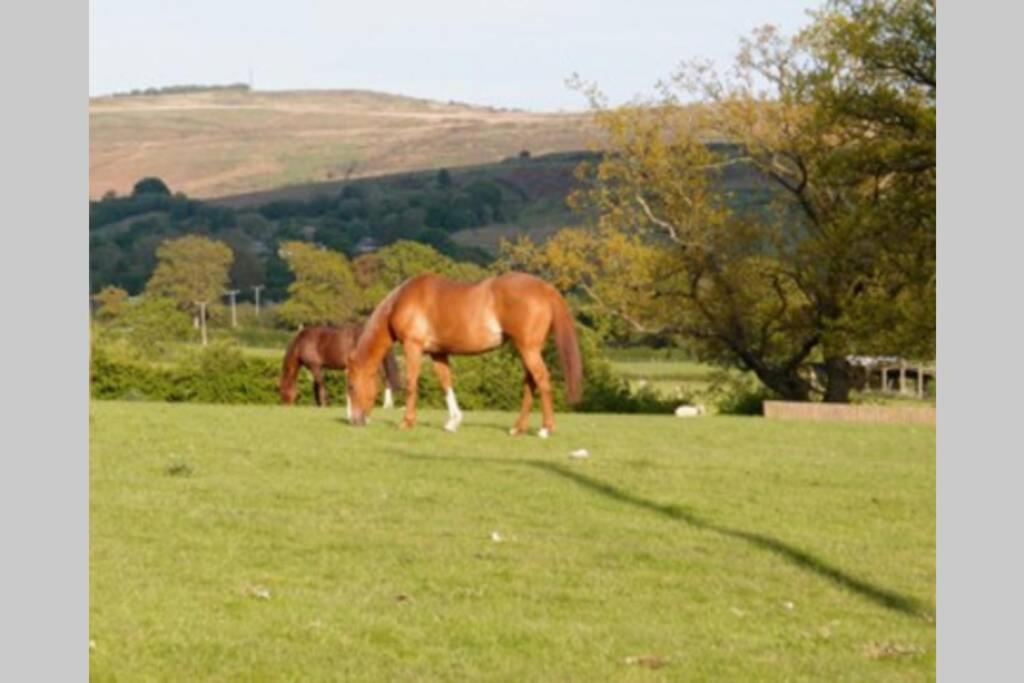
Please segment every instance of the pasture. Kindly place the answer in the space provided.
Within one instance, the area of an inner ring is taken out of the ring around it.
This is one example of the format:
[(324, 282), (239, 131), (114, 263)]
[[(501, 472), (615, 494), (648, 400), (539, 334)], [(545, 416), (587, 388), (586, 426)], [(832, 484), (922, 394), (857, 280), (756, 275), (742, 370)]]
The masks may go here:
[[(360, 431), (341, 422), (341, 409), (221, 406), (95, 401), (90, 414), (90, 661), (93, 680), (349, 680), (642, 681), (677, 680), (840, 681), (933, 679), (935, 659), (935, 432), (931, 427), (778, 422), (760, 419), (560, 414), (553, 438), (507, 437), (513, 414), (469, 411), (458, 435), (442, 432), (443, 411), (423, 411), (416, 431), (398, 432), (399, 411), (374, 411), (372, 425)], [(591, 457), (573, 461), (568, 452), (586, 447)]]

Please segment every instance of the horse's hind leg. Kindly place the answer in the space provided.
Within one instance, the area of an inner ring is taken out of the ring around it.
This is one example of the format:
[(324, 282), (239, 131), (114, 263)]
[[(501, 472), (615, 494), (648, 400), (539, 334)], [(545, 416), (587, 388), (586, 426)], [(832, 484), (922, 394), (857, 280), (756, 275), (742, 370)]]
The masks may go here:
[(452, 376), (447, 354), (431, 354), (434, 362), (434, 369), (440, 384), (445, 394), (447, 407), (449, 412), (449, 418), (444, 427), (445, 431), (454, 432), (458, 429), (463, 417), (458, 405), (453, 388)]
[(547, 438), (554, 429), (554, 414), (550, 380), (550, 376), (539, 349), (533, 349), (525, 350), (521, 349), (520, 352), (522, 356), (523, 362), (531, 376), (540, 394), (543, 418), (543, 425), (537, 434), (542, 438)]
[(509, 433), (514, 436), (525, 433), (527, 426), (536, 388), (536, 384), (529, 370), (527, 368), (524, 374), (523, 395), (520, 413), (513, 428), (511, 428)]

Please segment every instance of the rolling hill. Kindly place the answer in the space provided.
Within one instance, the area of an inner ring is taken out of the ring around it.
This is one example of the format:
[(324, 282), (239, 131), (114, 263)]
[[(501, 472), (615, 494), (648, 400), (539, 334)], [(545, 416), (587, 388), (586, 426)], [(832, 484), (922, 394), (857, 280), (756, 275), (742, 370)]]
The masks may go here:
[[(584, 150), (597, 133), (586, 114), (541, 114), (438, 102), (360, 91), (250, 92), (241, 88), (96, 98), (90, 102), (90, 286), (93, 291), (112, 283), (134, 293), (141, 291), (155, 264), (155, 250), (163, 240), (189, 233), (207, 234), (231, 244), (239, 265), (231, 280), (237, 288), (266, 282), (268, 296), (282, 297), (291, 275), (275, 255), (277, 242), (289, 239), (310, 240), (355, 257), (365, 239), (381, 247), (403, 238), (423, 242), (458, 260), (491, 261), (502, 239), (526, 234), (539, 241), (582, 218), (569, 212), (565, 199), (577, 184), (574, 172), (580, 162), (597, 154)], [(721, 179), (737, 208), (758, 210), (772, 194), (771, 187), (752, 169), (739, 164), (728, 167)], [(133, 195), (130, 188), (145, 175), (162, 178), (175, 196)], [(729, 155), (732, 144), (709, 140)]]
[(526, 150), (533, 155), (584, 149), (592, 130), (585, 113), (538, 113), (432, 101), (380, 93), (354, 90), (265, 92), (236, 90), (93, 98), (90, 102), (90, 197), (95, 199), (112, 190), (124, 195), (141, 176), (158, 176), (174, 189), (197, 199), (249, 193), (292, 185), (497, 162)]

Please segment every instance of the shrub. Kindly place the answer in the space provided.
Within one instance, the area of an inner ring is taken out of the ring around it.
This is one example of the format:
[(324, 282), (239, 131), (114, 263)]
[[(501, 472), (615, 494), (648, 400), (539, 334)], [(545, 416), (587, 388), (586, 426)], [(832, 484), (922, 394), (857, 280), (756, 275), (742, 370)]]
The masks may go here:
[(707, 400), (715, 406), (718, 413), (737, 415), (763, 415), (763, 401), (772, 398), (772, 394), (748, 374), (738, 375), (734, 372), (722, 370), (713, 374), (710, 385), (706, 393)]
[[(98, 344), (93, 351), (91, 370), (91, 395), (96, 399), (145, 400), (182, 402), (257, 404), (279, 403), (278, 382), (281, 366), (281, 358), (249, 358), (231, 344), (215, 343), (208, 347), (190, 352), (183, 362), (173, 366), (152, 364), (118, 356), (108, 348)], [(517, 353), (507, 346), (487, 355), (451, 357), (455, 386), (460, 403), (465, 409), (516, 410), (520, 407), (524, 372)], [(580, 329), (580, 343), (585, 373), (583, 398), (574, 409), (586, 412), (670, 412), (673, 407), (648, 390), (631, 394), (627, 383), (614, 375), (609, 364), (599, 356), (593, 335), (585, 329)], [(428, 361), (420, 375), (420, 406), (444, 408), (444, 397)], [(552, 373), (555, 410), (566, 411), (563, 383), (554, 344), (549, 344), (545, 351), (545, 360)], [(327, 372), (326, 377), (327, 390), (334, 404), (344, 404), (345, 380), (342, 372)], [(306, 372), (299, 377), (299, 404), (313, 404), (311, 382)]]

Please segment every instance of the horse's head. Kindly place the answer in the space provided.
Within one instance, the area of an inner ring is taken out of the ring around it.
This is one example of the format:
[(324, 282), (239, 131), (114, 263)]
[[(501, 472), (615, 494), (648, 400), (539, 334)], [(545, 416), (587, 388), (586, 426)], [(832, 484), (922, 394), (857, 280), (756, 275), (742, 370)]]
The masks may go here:
[(286, 405), (292, 405), (296, 402), (297, 396), (297, 387), (295, 382), (282, 379), (279, 385), (279, 391), (282, 403)]
[(379, 373), (367, 363), (358, 364), (353, 361), (353, 354), (350, 353), (347, 359), (346, 366), (347, 390), (350, 409), (350, 423), (357, 426), (365, 426), (370, 411), (375, 403), (379, 390)]

